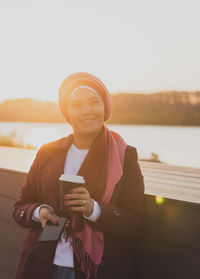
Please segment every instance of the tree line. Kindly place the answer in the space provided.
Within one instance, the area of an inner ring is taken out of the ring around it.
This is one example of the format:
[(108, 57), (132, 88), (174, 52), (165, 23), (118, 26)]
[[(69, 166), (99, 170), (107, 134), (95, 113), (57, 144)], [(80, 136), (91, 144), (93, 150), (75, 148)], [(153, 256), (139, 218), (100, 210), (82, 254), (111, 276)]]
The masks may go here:
[[(170, 92), (164, 92), (149, 94), (125, 93), (111, 94), (112, 110), (111, 117), (107, 123), (114, 124), (135, 124), (158, 125), (189, 125), (200, 126), (200, 91), (192, 92), (168, 91)], [(59, 111), (58, 106), (55, 102), (45, 101), (47, 102), (31, 99), (16, 99), (12, 100), (8, 100), (0, 103), (0, 121), (12, 121), (35, 122), (64, 122), (64, 119)]]

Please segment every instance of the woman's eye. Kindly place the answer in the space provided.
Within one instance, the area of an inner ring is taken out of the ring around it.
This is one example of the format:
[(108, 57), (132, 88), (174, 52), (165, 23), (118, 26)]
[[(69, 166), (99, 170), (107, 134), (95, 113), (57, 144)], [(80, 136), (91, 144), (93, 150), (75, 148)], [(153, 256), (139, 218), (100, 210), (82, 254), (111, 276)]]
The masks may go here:
[(92, 99), (91, 104), (98, 104), (100, 102), (97, 100), (93, 100)]
[(77, 108), (80, 107), (80, 103), (75, 103), (71, 104), (72, 109), (73, 108)]

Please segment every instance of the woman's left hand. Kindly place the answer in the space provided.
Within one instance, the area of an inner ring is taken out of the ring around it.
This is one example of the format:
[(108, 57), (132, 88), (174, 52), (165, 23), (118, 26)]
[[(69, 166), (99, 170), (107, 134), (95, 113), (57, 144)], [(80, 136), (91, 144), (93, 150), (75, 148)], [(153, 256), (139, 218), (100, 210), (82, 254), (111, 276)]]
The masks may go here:
[[(63, 203), (68, 206), (70, 210), (84, 213), (85, 216), (88, 217), (92, 214), (94, 206), (94, 202), (91, 198), (89, 193), (85, 187), (79, 187), (77, 188), (73, 188), (68, 194), (64, 195), (64, 199), (67, 200)], [(69, 200), (72, 199), (74, 200)]]

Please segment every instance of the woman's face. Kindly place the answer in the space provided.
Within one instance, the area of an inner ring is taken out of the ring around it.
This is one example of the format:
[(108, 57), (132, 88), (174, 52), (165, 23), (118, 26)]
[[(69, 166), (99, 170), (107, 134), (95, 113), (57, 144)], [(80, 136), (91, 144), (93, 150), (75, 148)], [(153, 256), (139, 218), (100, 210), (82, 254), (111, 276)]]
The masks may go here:
[(104, 105), (100, 97), (93, 92), (86, 88), (80, 88), (69, 98), (68, 111), (69, 119), (70, 123), (73, 127), (74, 133), (91, 136), (97, 135), (100, 131), (103, 125), (104, 121)]

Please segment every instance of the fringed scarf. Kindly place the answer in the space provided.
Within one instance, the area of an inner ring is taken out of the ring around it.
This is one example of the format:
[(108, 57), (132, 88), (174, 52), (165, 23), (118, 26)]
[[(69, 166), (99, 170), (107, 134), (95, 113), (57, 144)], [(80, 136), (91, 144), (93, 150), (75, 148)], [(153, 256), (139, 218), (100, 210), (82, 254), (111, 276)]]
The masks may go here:
[[(88, 153), (77, 175), (83, 176), (86, 182), (85, 187), (89, 192), (91, 197), (98, 202), (105, 203), (109, 203), (116, 185), (120, 179), (123, 173), (123, 169), (125, 150), (127, 145), (121, 137), (116, 133), (110, 130), (104, 125), (100, 133), (91, 145)], [(86, 274), (86, 279), (92, 278), (96, 279), (98, 267), (101, 262), (104, 250), (104, 240), (102, 232), (92, 228), (88, 225), (86, 220), (82, 214), (71, 212), (70, 216), (71, 222), (71, 228), (66, 228), (67, 234), (66, 241), (70, 235), (73, 251), (80, 265), (80, 270)], [(70, 142), (72, 139), (72, 135), (68, 137)]]

